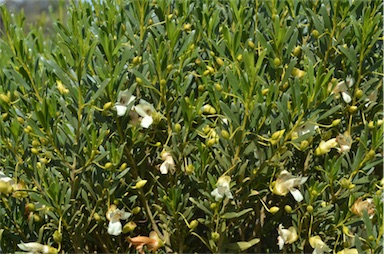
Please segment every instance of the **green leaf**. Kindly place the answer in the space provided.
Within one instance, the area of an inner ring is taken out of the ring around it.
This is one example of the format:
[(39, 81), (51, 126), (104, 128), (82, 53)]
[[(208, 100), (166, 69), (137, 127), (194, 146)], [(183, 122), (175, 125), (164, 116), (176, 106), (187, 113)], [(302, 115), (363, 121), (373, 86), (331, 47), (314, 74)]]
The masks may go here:
[(226, 245), (227, 248), (231, 250), (239, 252), (240, 251), (244, 251), (248, 249), (254, 245), (260, 242), (260, 239), (256, 238), (253, 239), (247, 242), (243, 241), (230, 244)]
[(247, 208), (249, 209), (245, 209), (240, 212), (228, 212), (221, 216), (224, 219), (231, 219), (240, 217), (245, 214), (253, 210), (253, 208)]

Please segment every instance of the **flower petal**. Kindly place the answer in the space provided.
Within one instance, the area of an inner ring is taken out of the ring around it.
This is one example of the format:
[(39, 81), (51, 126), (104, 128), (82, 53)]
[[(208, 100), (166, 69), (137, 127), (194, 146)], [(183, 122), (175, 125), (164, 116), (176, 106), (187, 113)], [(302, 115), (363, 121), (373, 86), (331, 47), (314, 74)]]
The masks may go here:
[(120, 235), (122, 231), (122, 225), (120, 221), (119, 220), (117, 221), (110, 221), (108, 225), (108, 234), (116, 236)]
[(223, 195), (220, 194), (218, 188), (217, 188), (215, 189), (211, 192), (211, 194), (214, 198), (215, 196), (215, 200), (218, 201), (223, 198)]
[(153, 123), (153, 119), (152, 116), (148, 116), (148, 115), (144, 117), (143, 117), (141, 121), (141, 125), (143, 128), (147, 128)]
[(279, 250), (282, 250), (284, 245), (284, 239), (280, 236), (279, 235), (277, 239), (278, 241)]
[(167, 174), (168, 172), (168, 168), (169, 166), (167, 162), (166, 161), (162, 163), (160, 167), (160, 172), (163, 174)]
[(116, 107), (115, 108), (117, 112), (118, 117), (119, 116), (124, 116), (126, 113), (128, 108), (126, 107), (128, 106), (118, 104), (114, 106)]
[(299, 190), (294, 188), (292, 188), (291, 187), (290, 192), (294, 198), (297, 202), (301, 202), (303, 200), (303, 196)]
[(346, 103), (350, 103), (352, 100), (351, 96), (346, 92), (344, 92), (340, 93), (342, 94), (343, 99)]

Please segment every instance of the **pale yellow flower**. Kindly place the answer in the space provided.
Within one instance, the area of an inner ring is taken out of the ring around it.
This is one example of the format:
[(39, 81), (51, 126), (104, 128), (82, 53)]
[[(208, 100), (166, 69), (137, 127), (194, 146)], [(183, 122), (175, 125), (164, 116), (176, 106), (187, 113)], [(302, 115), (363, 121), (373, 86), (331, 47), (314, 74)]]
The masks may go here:
[(296, 201), (299, 202), (303, 200), (303, 196), (299, 190), (295, 188), (303, 184), (307, 181), (308, 177), (300, 177), (302, 176), (296, 177), (294, 176), (286, 170), (283, 170), (279, 175), (275, 182), (275, 183), (272, 190), (273, 193), (280, 196), (286, 196), (289, 192), (293, 196)]
[(21, 242), (18, 246), (20, 249), (27, 252), (36, 253), (51, 254), (58, 253), (58, 251), (56, 248), (46, 245), (41, 244), (36, 242), (25, 243)]
[(338, 254), (359, 254), (357, 250), (358, 249), (353, 248), (351, 249), (347, 248), (342, 250), (338, 252), (336, 253)]
[(282, 250), (285, 243), (286, 244), (291, 244), (297, 240), (298, 240), (298, 237), (296, 229), (292, 226), (287, 229), (284, 228), (282, 224), (280, 224), (277, 230), (279, 235), (277, 239), (278, 241), (279, 250)]
[(119, 92), (117, 101), (115, 104), (114, 108), (116, 109), (118, 117), (119, 116), (124, 116), (129, 108), (131, 104), (135, 99), (137, 97), (133, 96), (127, 89)]
[(111, 235), (117, 236), (121, 234), (122, 230), (122, 225), (120, 221), (121, 220), (125, 220), (132, 214), (124, 211), (124, 209), (121, 210), (116, 207), (116, 205), (112, 204), (109, 208), (106, 214), (106, 218), (109, 220), (108, 229), (108, 233)]
[(336, 140), (336, 138), (332, 138), (327, 141), (324, 141), (322, 140), (319, 145), (316, 149), (314, 154), (318, 156), (323, 155), (327, 153), (330, 152), (331, 149), (336, 147), (338, 144)]
[(232, 194), (230, 191), (230, 184), (231, 178), (228, 176), (220, 176), (218, 180), (216, 186), (217, 184), (217, 188), (214, 189), (211, 193), (212, 196), (214, 196), (216, 201), (218, 201), (224, 197), (225, 196), (231, 199), (233, 198)]
[(141, 116), (141, 120), (140, 125), (144, 128), (149, 128), (149, 126), (153, 123), (154, 119), (153, 118), (153, 114), (156, 113), (154, 106), (146, 101), (142, 99), (140, 99), (139, 104), (134, 107), (134, 111), (135, 110), (137, 114)]
[(312, 236), (314, 237), (310, 237), (309, 242), (312, 248), (314, 248), (313, 254), (323, 254), (325, 252), (330, 252), (332, 251), (328, 246), (326, 243), (324, 243), (320, 237), (321, 236)]
[(348, 131), (347, 131), (343, 134), (339, 134), (336, 138), (336, 142), (338, 143), (339, 147), (337, 148), (340, 153), (347, 153), (350, 151), (352, 143), (352, 139)]
[(160, 172), (163, 174), (167, 174), (169, 170), (173, 173), (173, 172), (175, 168), (175, 164), (173, 158), (171, 154), (167, 152), (162, 152), (161, 156), (164, 161), (161, 165), (160, 168)]

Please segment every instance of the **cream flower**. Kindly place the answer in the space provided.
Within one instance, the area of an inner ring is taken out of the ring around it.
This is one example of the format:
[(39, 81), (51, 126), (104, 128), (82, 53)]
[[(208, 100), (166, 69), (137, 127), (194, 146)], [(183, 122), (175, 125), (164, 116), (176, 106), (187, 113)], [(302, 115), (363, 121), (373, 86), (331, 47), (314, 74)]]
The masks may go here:
[(216, 201), (218, 201), (224, 197), (225, 196), (231, 199), (233, 198), (232, 194), (230, 191), (230, 184), (231, 178), (228, 176), (220, 176), (218, 180), (216, 186), (217, 184), (217, 188), (214, 189), (211, 193), (212, 196), (214, 196)]
[(134, 96), (126, 89), (127, 90), (120, 91), (118, 95), (118, 99), (114, 107), (116, 109), (118, 117), (119, 116), (124, 116), (129, 108), (131, 103), (135, 100), (136, 97)]
[(163, 244), (162, 240), (158, 237), (157, 233), (153, 231), (151, 231), (149, 235), (149, 237), (143, 236), (139, 236), (131, 238), (129, 237), (126, 238), (130, 245), (131, 246), (133, 245), (138, 252), (139, 250), (139, 253), (144, 254), (145, 252), (142, 248), (146, 245), (148, 250), (151, 251), (155, 251), (159, 249)]
[(117, 236), (121, 234), (122, 230), (122, 225), (120, 221), (121, 220), (125, 220), (131, 215), (129, 212), (125, 212), (124, 209), (121, 210), (116, 207), (114, 204), (110, 206), (106, 214), (106, 218), (109, 220), (108, 229), (108, 233), (111, 235)]
[(294, 130), (291, 135), (291, 139), (293, 140), (299, 137), (309, 133), (314, 133), (319, 127), (317, 124), (309, 122), (308, 122), (301, 125)]
[(291, 244), (297, 240), (298, 238), (297, 232), (295, 228), (293, 227), (292, 226), (287, 229), (284, 228), (282, 224), (280, 224), (277, 230), (279, 235), (277, 239), (278, 241), (279, 250), (282, 250), (285, 243), (286, 244)]
[(331, 149), (336, 147), (338, 144), (335, 137), (327, 141), (324, 141), (322, 140), (319, 145), (316, 149), (314, 154), (318, 156), (323, 155), (327, 153), (330, 152)]
[(358, 253), (357, 249), (353, 248), (351, 249), (347, 248), (342, 250), (338, 252), (336, 253), (338, 254), (358, 254)]
[(352, 139), (348, 131), (347, 131), (343, 134), (339, 134), (336, 138), (336, 142), (338, 143), (339, 147), (340, 148), (337, 148), (340, 153), (347, 153), (350, 151), (352, 143)]
[(350, 95), (347, 90), (349, 86), (350, 88), (353, 84), (353, 80), (351, 77), (347, 77), (345, 81), (342, 81), (337, 84), (333, 89), (331, 93), (331, 94), (335, 94), (336, 97), (339, 97), (341, 93), (343, 99), (346, 103), (350, 103), (352, 100), (351, 96)]
[(314, 237), (310, 237), (309, 242), (312, 248), (314, 248), (313, 254), (323, 254), (325, 252), (329, 252), (333, 251), (328, 247), (328, 245), (324, 243), (320, 237), (321, 236), (312, 236)]
[(283, 170), (279, 175), (275, 182), (275, 184), (273, 187), (272, 192), (277, 195), (284, 196), (285, 196), (290, 192), (291, 194), (297, 202), (299, 202), (303, 200), (303, 196), (299, 190), (295, 188), (303, 184), (307, 181), (308, 177), (300, 177), (302, 176), (296, 177), (294, 176), (286, 170)]
[(21, 250), (28, 252), (37, 253), (49, 254), (58, 253), (58, 251), (56, 248), (46, 245), (41, 244), (36, 242), (25, 243), (21, 242), (18, 246)]
[(173, 173), (173, 172), (175, 168), (175, 164), (173, 158), (171, 154), (167, 152), (162, 152), (161, 156), (164, 161), (161, 165), (160, 168), (160, 172), (163, 174), (167, 174), (169, 170)]
[(135, 110), (137, 114), (141, 116), (142, 118), (140, 123), (143, 128), (147, 128), (153, 123), (153, 119), (152, 115), (156, 112), (154, 106), (146, 101), (142, 99), (140, 99), (139, 104), (134, 107)]
[(15, 184), (14, 180), (11, 178), (7, 176), (1, 171), (0, 172), (0, 182), (9, 183), (11, 185)]

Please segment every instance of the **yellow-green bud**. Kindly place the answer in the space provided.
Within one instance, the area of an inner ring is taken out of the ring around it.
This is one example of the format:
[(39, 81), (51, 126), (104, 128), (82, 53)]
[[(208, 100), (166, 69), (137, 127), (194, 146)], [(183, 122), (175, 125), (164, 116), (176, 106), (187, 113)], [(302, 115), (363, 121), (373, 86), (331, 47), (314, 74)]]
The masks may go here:
[(311, 195), (316, 197), (318, 194), (319, 193), (315, 190), (312, 190), (311, 193)]
[(288, 205), (284, 205), (286, 206), (284, 208), (287, 213), (291, 213), (292, 211), (292, 207)]
[(167, 83), (165, 79), (161, 79), (160, 84), (160, 86), (164, 87), (166, 84)]
[(32, 212), (36, 210), (35, 204), (31, 203), (27, 203), (29, 204), (26, 204), (25, 208), (30, 212)]
[(139, 56), (135, 56), (132, 61), (133, 64), (138, 64), (140, 61), (140, 57)]
[(230, 135), (228, 131), (224, 130), (221, 130), (221, 134), (224, 139), (229, 139)]
[(332, 126), (334, 127), (338, 125), (341, 121), (341, 119), (336, 119), (332, 121)]
[(200, 65), (201, 64), (201, 60), (202, 59), (198, 58), (195, 60), (195, 64)]
[(210, 205), (210, 209), (214, 210), (215, 209), (217, 208), (217, 204), (215, 203), (211, 203)]
[(215, 72), (214, 68), (210, 67), (212, 66), (208, 66), (206, 67), (209, 72), (209, 73), (213, 74)]
[(273, 62), (276, 67), (280, 66), (281, 64), (281, 60), (277, 57), (273, 59), (275, 60)]
[(269, 211), (270, 213), (274, 214), (278, 212), (280, 208), (275, 206), (274, 206), (270, 208)]
[(309, 143), (307, 140), (303, 140), (300, 144), (300, 150), (303, 151), (308, 147)]
[(210, 105), (208, 104), (207, 104), (203, 106), (203, 113), (210, 114), (216, 114), (216, 109)]
[(142, 208), (138, 206), (132, 209), (132, 214), (136, 214), (140, 213), (141, 209)]
[(360, 99), (364, 94), (362, 90), (361, 89), (357, 89), (355, 95), (357, 99)]
[(143, 82), (143, 81), (140, 77), (136, 77), (136, 81), (138, 84), (142, 84)]
[(319, 36), (319, 32), (317, 30), (313, 30), (311, 34), (312, 34), (312, 35), (316, 40)]
[(313, 207), (312, 205), (308, 205), (306, 208), (307, 212), (312, 213), (314, 208)]
[(188, 164), (186, 168), (186, 173), (189, 175), (193, 173), (194, 172), (194, 168), (193, 164)]
[(138, 189), (142, 188), (147, 182), (147, 180), (141, 180), (136, 183), (135, 188)]
[(130, 232), (134, 230), (137, 226), (135, 222), (131, 221), (127, 222), (123, 227), (122, 232), (123, 233), (125, 234)]
[(207, 146), (210, 147), (211, 147), (216, 144), (217, 140), (213, 138), (209, 139), (208, 139), (206, 143)]
[(108, 102), (103, 105), (103, 110), (105, 111), (111, 108), (112, 106), (112, 102)]
[(39, 154), (39, 150), (33, 147), (32, 149), (31, 147), (31, 152), (34, 154)]
[(40, 222), (42, 219), (40, 215), (36, 213), (34, 213), (33, 216), (33, 220), (36, 222)]
[(170, 71), (172, 69), (173, 65), (172, 64), (168, 64), (170, 65), (167, 65), (166, 69), (168, 70), (166, 71)]
[(212, 232), (211, 235), (212, 240), (217, 241), (220, 239), (220, 234), (217, 232)]
[(123, 163), (122, 165), (121, 163), (120, 170), (122, 171), (126, 169), (128, 165), (126, 164), (128, 163)]
[(56, 243), (61, 243), (62, 241), (62, 233), (57, 230), (56, 230), (53, 235), (53, 238)]
[(101, 217), (98, 213), (94, 213), (93, 216), (93, 218), (96, 219), (94, 220), (98, 222), (101, 221)]
[(217, 57), (216, 58), (216, 62), (219, 66), (223, 66), (224, 64), (224, 62), (221, 58)]
[(106, 162), (108, 163), (105, 163), (104, 167), (105, 169), (109, 169), (112, 168), (113, 164), (110, 162)]
[(300, 46), (296, 46), (293, 51), (294, 56), (298, 57), (300, 55), (301, 51), (301, 47)]
[(264, 97), (267, 93), (268, 95), (269, 89), (267, 88), (262, 90), (262, 94)]
[(0, 99), (7, 104), (11, 103), (10, 102), (10, 98), (9, 95), (4, 94), (0, 94)]
[(193, 220), (189, 223), (189, 227), (192, 231), (193, 230), (198, 226), (199, 222), (197, 220)]
[(180, 132), (182, 128), (180, 124), (178, 123), (177, 122), (174, 126), (174, 129), (176, 133), (179, 133)]
[(210, 75), (210, 71), (209, 70), (205, 70), (203, 73), (204, 76)]
[(223, 87), (218, 83), (215, 84), (215, 89), (219, 92), (221, 92), (223, 89)]
[(199, 85), (198, 87), (198, 91), (203, 92), (205, 91), (205, 86), (203, 85)]
[(357, 111), (358, 107), (353, 105), (348, 108), (349, 113), (355, 113)]
[(4, 181), (0, 182), (0, 193), (7, 194), (8, 194), (12, 193), (13, 189), (11, 185), (7, 182), (2, 182)]
[(190, 25), (192, 24), (187, 23), (183, 25), (183, 30), (188, 31), (190, 31), (192, 26)]
[(241, 55), (240, 53), (237, 57), (237, 59), (239, 62), (242, 61), (243, 57), (242, 53)]
[(253, 49), (254, 47), (255, 49), (255, 44), (252, 40), (248, 40), (248, 42), (247, 42), (249, 47)]
[(41, 143), (37, 140), (33, 140), (32, 142), (32, 146), (35, 147), (39, 146), (40, 144)]

